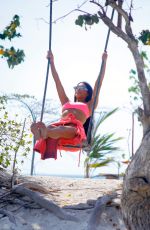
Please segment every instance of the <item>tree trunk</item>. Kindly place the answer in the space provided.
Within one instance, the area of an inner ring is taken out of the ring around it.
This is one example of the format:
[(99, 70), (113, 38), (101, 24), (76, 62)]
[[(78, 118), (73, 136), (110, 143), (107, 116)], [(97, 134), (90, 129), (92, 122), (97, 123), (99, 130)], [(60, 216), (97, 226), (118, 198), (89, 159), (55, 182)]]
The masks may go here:
[(98, 13), (103, 22), (109, 27), (111, 31), (122, 39), (127, 43), (130, 50), (133, 56), (136, 65), (139, 83), (139, 85), (141, 92), (143, 104), (142, 107), (138, 109), (139, 120), (141, 121), (143, 128), (143, 138), (141, 144), (139, 148), (133, 157), (131, 162), (128, 167), (124, 178), (121, 204), (123, 217), (128, 230), (150, 230), (150, 92), (145, 75), (144, 68), (144, 63), (142, 58), (138, 49), (138, 42), (132, 32), (131, 24), (129, 14), (122, 8), (117, 5), (115, 0), (107, 0), (107, 4), (116, 10), (118, 14), (122, 15), (125, 22), (125, 31), (118, 27), (108, 18), (103, 9), (103, 6), (96, 2), (91, 0), (91, 2), (101, 7)]
[(86, 163), (85, 170), (85, 178), (89, 178), (90, 177), (89, 172), (90, 168), (88, 163)]
[(140, 146), (127, 169), (123, 184), (122, 202), (122, 210), (123, 218), (129, 230), (146, 230), (150, 229), (150, 132), (148, 132), (144, 137)]

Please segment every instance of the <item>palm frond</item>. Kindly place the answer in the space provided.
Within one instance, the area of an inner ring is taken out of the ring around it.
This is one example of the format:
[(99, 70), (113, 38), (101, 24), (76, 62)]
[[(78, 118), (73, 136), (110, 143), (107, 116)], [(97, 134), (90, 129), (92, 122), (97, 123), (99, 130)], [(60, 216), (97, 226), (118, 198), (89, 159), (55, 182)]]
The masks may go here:
[(94, 163), (89, 164), (89, 167), (92, 168), (96, 168), (101, 167), (109, 165), (107, 164), (113, 161), (113, 158), (108, 158), (100, 162)]
[(92, 130), (92, 137), (94, 137), (95, 136), (98, 129), (101, 124), (102, 123), (109, 117), (113, 114), (119, 109), (117, 108), (116, 108), (108, 112), (103, 113), (105, 112), (100, 112), (100, 113), (99, 117), (94, 126)]
[(121, 149), (118, 147), (113, 145), (116, 143), (116, 142), (122, 139), (121, 137), (117, 138), (113, 138), (115, 134), (113, 133), (110, 134), (98, 135), (94, 138), (94, 142), (92, 144), (91, 153), (90, 151), (89, 157), (92, 158), (92, 157), (94, 158), (98, 158), (104, 156), (104, 155), (114, 151), (118, 151)]
[(87, 156), (84, 163), (85, 169), (86, 167), (87, 177), (88, 177), (92, 170), (93, 172), (95, 169), (100, 167), (107, 166), (107, 164), (113, 161), (115, 159), (106, 157), (106, 155), (111, 154), (116, 151), (118, 151), (121, 149), (115, 144), (120, 140), (124, 138), (120, 137), (115, 138), (115, 133), (110, 133), (102, 134), (97, 132), (100, 125), (110, 116), (118, 110), (118, 108), (116, 108), (111, 111), (107, 113), (101, 113), (99, 118), (94, 127), (92, 131), (92, 135), (91, 148), (90, 153), (88, 150), (87, 155)]

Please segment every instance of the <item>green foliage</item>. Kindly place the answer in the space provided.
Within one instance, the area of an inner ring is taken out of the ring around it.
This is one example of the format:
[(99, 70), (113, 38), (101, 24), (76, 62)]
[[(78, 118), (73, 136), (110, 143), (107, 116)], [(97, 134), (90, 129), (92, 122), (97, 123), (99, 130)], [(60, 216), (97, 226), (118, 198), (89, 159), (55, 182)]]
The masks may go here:
[(20, 26), (20, 19), (18, 15), (15, 15), (13, 18), (13, 19), (8, 26), (4, 29), (3, 33), (0, 33), (0, 39), (5, 40), (7, 38), (10, 40), (16, 37), (20, 37), (21, 36), (20, 33), (17, 33), (16, 28)]
[(84, 24), (86, 31), (87, 29), (86, 25), (87, 27), (87, 25), (90, 26), (94, 24), (94, 23), (97, 24), (98, 24), (99, 20), (98, 16), (97, 15), (97, 14), (92, 15), (88, 14), (83, 14), (85, 15), (79, 15), (75, 22), (75, 24), (81, 26), (81, 28)]
[(17, 99), (19, 100), (24, 99), (35, 99), (35, 96), (33, 96), (26, 94), (22, 95), (18, 94), (12, 94), (12, 96), (13, 96)]
[(88, 166), (90, 166), (90, 168), (94, 168), (95, 169), (101, 167), (107, 166), (108, 164), (108, 163), (112, 162), (112, 158), (108, 158), (106, 159), (105, 159), (101, 162), (92, 163)]
[[(5, 58), (7, 61), (9, 68), (13, 68), (17, 65), (24, 61), (24, 59), (25, 55), (23, 50), (16, 49), (12, 46), (11, 48), (4, 48), (4, 46), (0, 45), (0, 54), (1, 58)], [(20, 19), (18, 15), (15, 15), (10, 23), (4, 30), (1, 34), (0, 32), (0, 38), (1, 40), (5, 40), (7, 39), (11, 41), (13, 39), (17, 37), (21, 37), (20, 33), (17, 32), (17, 29), (20, 25)]]
[[(131, 104), (134, 104), (138, 103), (137, 108), (142, 102), (142, 97), (140, 88), (138, 79), (137, 72), (135, 70), (131, 69), (130, 71), (130, 75), (129, 78), (132, 83), (132, 84), (128, 89), (129, 95), (130, 93)], [(150, 72), (150, 62), (146, 52), (144, 51), (141, 52), (141, 57), (143, 58), (144, 64), (144, 69), (147, 74), (149, 74)], [(147, 78), (148, 82), (148, 85), (150, 89), (150, 82)]]
[(94, 138), (91, 151), (90, 153), (90, 157), (93, 158), (100, 158), (106, 154), (106, 153), (108, 154), (112, 152), (113, 151), (117, 151), (118, 149), (118, 147), (113, 146), (115, 142), (119, 141), (122, 138), (114, 138), (115, 133), (109, 133), (111, 134), (106, 134), (100, 135), (102, 134), (97, 134)]
[(5, 51), (3, 46), (0, 46), (0, 49), (3, 50), (2, 58), (6, 58), (9, 68), (14, 68), (14, 66), (20, 64), (23, 60), (24, 62), (24, 59), (25, 55), (23, 50), (22, 50), (17, 49), (16, 51), (14, 47), (9, 48), (11, 49), (5, 49)]
[(141, 42), (145, 45), (150, 45), (150, 31), (148, 30), (142, 30), (142, 32), (141, 32), (139, 37), (137, 38), (141, 41), (143, 41)]
[(114, 133), (110, 133), (102, 134), (98, 132), (98, 128), (100, 128), (101, 124), (113, 114), (118, 110), (117, 108), (113, 110), (106, 113), (100, 113), (99, 118), (95, 123), (95, 125), (92, 131), (92, 135), (91, 148), (90, 152), (87, 156), (84, 163), (85, 163), (86, 173), (88, 170), (88, 174), (91, 174), (92, 170), (92, 169), (96, 169), (100, 167), (107, 166), (110, 162), (114, 161), (113, 157), (108, 157), (108, 154), (112, 154), (114, 152), (120, 150), (118, 149), (120, 148), (115, 145), (118, 141), (122, 139), (121, 137), (115, 138), (115, 134)]
[(141, 52), (141, 57), (146, 60), (148, 61), (149, 59), (146, 52), (144, 51)]
[(112, 115), (119, 109), (117, 108), (113, 109), (114, 110), (107, 112), (109, 113), (106, 112), (102, 113), (101, 111), (99, 118), (96, 122), (96, 124), (92, 131), (92, 136), (95, 137), (98, 130), (98, 129), (103, 122)]
[(137, 101), (138, 100), (142, 98), (141, 95), (139, 84), (139, 81), (137, 79), (137, 72), (135, 70), (131, 69), (129, 78), (132, 82), (132, 84), (128, 89), (129, 94), (130, 92), (130, 96), (131, 100)]
[(15, 115), (15, 119), (11, 119), (9, 118), (9, 114), (6, 110), (5, 106), (6, 102), (6, 98), (2, 97), (0, 97), (0, 166), (6, 168), (11, 164), (11, 160), (12, 161), (14, 156), (19, 150), (20, 149), (22, 153), (21, 156), (27, 156), (27, 155), (30, 150), (31, 141), (29, 140), (28, 136), (24, 130), (22, 133), (22, 129), (23, 125), (15, 120), (17, 117), (17, 115)]

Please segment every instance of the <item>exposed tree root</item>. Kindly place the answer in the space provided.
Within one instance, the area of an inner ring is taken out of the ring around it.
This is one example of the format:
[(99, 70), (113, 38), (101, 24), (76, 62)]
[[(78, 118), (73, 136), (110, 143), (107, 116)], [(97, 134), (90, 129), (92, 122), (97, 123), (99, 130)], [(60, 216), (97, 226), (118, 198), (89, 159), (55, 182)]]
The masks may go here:
[(68, 214), (69, 213), (64, 212), (64, 210), (57, 205), (53, 203), (53, 202), (42, 197), (43, 196), (39, 193), (34, 191), (34, 192), (29, 189), (24, 187), (25, 186), (19, 185), (17, 185), (13, 187), (12, 192), (27, 196), (43, 208), (44, 208), (53, 213), (59, 218), (64, 220), (73, 221), (78, 221), (78, 219), (77, 218), (73, 216)]
[(111, 202), (113, 198), (114, 199), (117, 195), (117, 193), (113, 193), (115, 194), (110, 194), (104, 195), (104, 196), (99, 198), (96, 202), (95, 206), (89, 221), (87, 228), (87, 230), (96, 230), (99, 223), (100, 217), (102, 213), (103, 213), (105, 209), (107, 204)]

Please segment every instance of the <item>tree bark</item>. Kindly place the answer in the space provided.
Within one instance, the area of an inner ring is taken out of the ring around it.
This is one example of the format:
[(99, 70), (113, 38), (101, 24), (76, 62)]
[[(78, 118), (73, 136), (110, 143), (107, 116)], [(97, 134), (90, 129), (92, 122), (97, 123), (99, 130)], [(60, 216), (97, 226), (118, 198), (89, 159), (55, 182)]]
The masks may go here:
[(129, 230), (146, 230), (150, 229), (150, 131), (143, 139), (141, 144), (139, 148), (133, 158), (131, 162), (126, 171), (126, 172), (123, 184), (123, 189), (121, 203), (123, 218), (125, 222), (125, 223)]
[(85, 168), (85, 178), (89, 178), (90, 177), (89, 173), (90, 175), (89, 170), (90, 170), (89, 163), (87, 161)]

